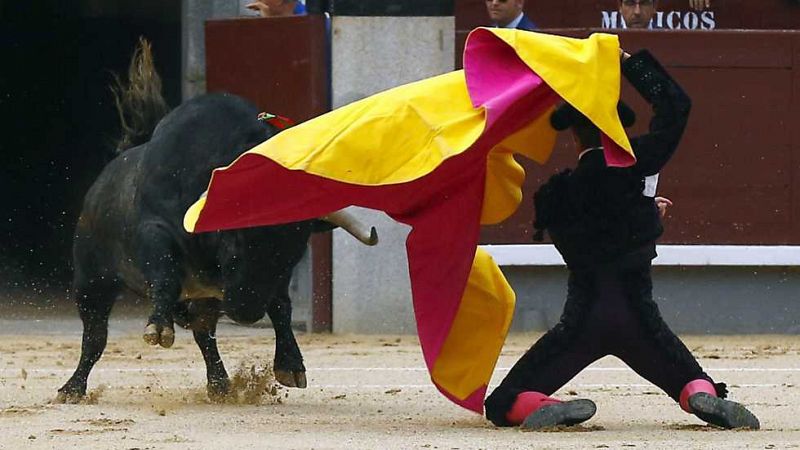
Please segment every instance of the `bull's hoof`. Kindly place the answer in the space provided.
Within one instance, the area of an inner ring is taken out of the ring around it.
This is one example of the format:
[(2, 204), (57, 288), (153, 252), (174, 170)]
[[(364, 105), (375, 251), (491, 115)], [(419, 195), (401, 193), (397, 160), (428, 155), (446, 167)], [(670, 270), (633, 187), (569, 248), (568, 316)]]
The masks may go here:
[(159, 345), (165, 348), (169, 348), (173, 345), (175, 338), (175, 334), (174, 329), (167, 327), (161, 327), (161, 331), (156, 324), (151, 323), (146, 326), (143, 336), (144, 341), (151, 345)]
[(145, 342), (151, 345), (158, 345), (160, 341), (160, 335), (155, 324), (148, 324), (145, 329), (143, 336)]
[(210, 400), (215, 403), (224, 403), (227, 399), (231, 392), (230, 383), (229, 379), (226, 378), (224, 379), (208, 382), (207, 387), (207, 394)]
[(160, 345), (165, 348), (170, 348), (174, 344), (175, 338), (175, 333), (173, 328), (164, 328), (161, 333)]
[(59, 389), (56, 397), (53, 401), (53, 403), (64, 404), (76, 404), (81, 402), (85, 396), (85, 391), (83, 392), (76, 390), (65, 388)]
[(305, 372), (301, 371), (294, 372), (282, 370), (274, 370), (274, 375), (277, 382), (284, 386), (290, 387), (305, 388), (307, 387), (307, 381), (306, 377)]

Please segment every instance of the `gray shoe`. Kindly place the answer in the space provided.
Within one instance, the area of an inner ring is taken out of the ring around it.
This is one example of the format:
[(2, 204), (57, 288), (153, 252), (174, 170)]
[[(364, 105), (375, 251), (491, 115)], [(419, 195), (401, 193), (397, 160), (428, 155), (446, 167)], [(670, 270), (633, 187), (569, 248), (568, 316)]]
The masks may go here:
[(753, 414), (741, 404), (723, 399), (704, 393), (697, 393), (689, 397), (688, 402), (693, 412), (697, 417), (706, 422), (726, 429), (739, 428), (749, 428), (755, 430), (760, 429), (760, 423), (756, 416)]
[(577, 399), (563, 402), (542, 407), (529, 415), (521, 425), (521, 428), (527, 430), (535, 430), (562, 425), (568, 426), (577, 424), (585, 421), (593, 417), (596, 412), (596, 406), (593, 401), (586, 399)]

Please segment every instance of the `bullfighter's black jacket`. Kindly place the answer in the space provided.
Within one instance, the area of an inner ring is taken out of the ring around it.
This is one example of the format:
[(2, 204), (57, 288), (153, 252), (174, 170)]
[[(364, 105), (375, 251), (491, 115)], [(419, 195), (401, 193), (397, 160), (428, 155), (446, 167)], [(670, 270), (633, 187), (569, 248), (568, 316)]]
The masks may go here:
[(630, 140), (637, 159), (635, 165), (625, 168), (607, 167), (601, 148), (585, 152), (574, 170), (568, 169), (551, 177), (535, 194), (534, 201), (536, 212), (535, 226), (540, 237), (545, 229), (571, 270), (583, 270), (609, 264), (636, 265), (655, 258), (655, 240), (664, 232), (653, 198), (643, 195), (644, 177), (658, 173), (675, 152), (688, 120), (691, 103), (689, 97), (646, 49), (630, 57), (622, 65), (622, 74), (652, 106), (654, 111), (648, 133)]

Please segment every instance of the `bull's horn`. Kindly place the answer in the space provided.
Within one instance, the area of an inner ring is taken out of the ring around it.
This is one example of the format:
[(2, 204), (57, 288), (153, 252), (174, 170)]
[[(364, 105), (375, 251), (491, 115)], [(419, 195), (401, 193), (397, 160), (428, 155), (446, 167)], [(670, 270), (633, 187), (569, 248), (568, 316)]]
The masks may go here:
[(369, 232), (366, 231), (366, 226), (359, 221), (354, 215), (343, 210), (339, 210), (320, 218), (342, 228), (361, 242), (372, 247), (378, 243), (378, 236), (375, 227), (371, 227)]

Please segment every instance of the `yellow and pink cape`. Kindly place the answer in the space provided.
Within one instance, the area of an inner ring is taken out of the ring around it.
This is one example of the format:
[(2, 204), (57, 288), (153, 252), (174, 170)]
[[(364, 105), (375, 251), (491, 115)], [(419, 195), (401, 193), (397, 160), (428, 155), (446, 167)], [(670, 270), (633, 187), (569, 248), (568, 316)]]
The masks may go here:
[(523, 168), (512, 158), (515, 152), (542, 163), (548, 159), (555, 142), (555, 133), (549, 125), (549, 114), (558, 102), (566, 100), (595, 123), (602, 132), (607, 163), (625, 167), (635, 160), (616, 110), (620, 87), (619, 45), (616, 35), (596, 34), (584, 40), (514, 30), (478, 28), (469, 34), (464, 53), (464, 69), (394, 88), (340, 108), (289, 129), (246, 152), (230, 165), (214, 171), (206, 194), (187, 210), (183, 224), (189, 233), (285, 223), (315, 218), (351, 205), (377, 209), (412, 227), (406, 243), (414, 308), (421, 347), (433, 383), (452, 401), (475, 412), (482, 412), (485, 393), (512, 319), (515, 295), (490, 255), (478, 248), (479, 225), (500, 222), (512, 214), (522, 199)]

